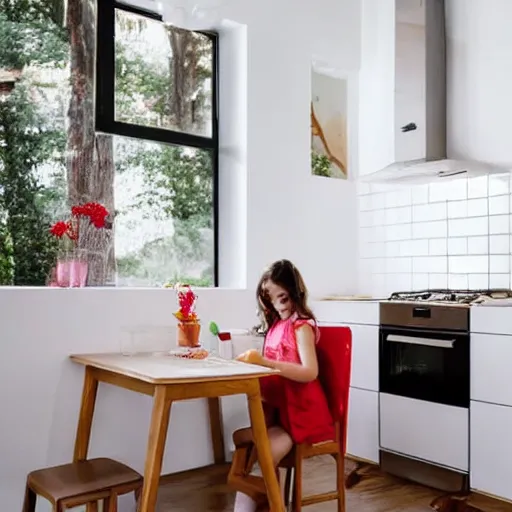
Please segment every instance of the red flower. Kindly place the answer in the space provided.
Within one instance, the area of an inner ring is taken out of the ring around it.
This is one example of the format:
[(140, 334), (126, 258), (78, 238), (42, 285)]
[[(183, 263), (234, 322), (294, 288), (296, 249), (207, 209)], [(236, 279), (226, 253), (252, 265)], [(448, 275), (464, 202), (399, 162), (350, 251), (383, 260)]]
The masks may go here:
[(63, 221), (57, 221), (50, 229), (50, 233), (54, 236), (58, 238), (62, 238), (64, 235), (68, 233), (69, 225), (69, 224)]
[(98, 203), (90, 202), (80, 206), (73, 206), (71, 210), (73, 216), (78, 217), (80, 216), (85, 217), (89, 217), (90, 221), (96, 228), (100, 229), (105, 227), (105, 222), (106, 218), (109, 214), (108, 210), (102, 205)]
[(194, 311), (197, 298), (197, 295), (193, 291), (189, 285), (177, 285), (176, 288), (179, 307), (179, 311), (175, 315), (179, 320), (184, 321), (192, 321), (197, 319), (197, 315)]

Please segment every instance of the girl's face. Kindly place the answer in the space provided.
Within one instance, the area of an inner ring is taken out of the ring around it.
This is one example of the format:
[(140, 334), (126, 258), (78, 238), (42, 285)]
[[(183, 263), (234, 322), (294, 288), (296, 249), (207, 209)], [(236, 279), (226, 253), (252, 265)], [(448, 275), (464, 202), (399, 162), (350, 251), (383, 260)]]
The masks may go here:
[(271, 281), (268, 281), (265, 286), (267, 292), (270, 300), (274, 308), (278, 313), (281, 319), (286, 319), (290, 317), (293, 313), (293, 305), (288, 292), (285, 289)]

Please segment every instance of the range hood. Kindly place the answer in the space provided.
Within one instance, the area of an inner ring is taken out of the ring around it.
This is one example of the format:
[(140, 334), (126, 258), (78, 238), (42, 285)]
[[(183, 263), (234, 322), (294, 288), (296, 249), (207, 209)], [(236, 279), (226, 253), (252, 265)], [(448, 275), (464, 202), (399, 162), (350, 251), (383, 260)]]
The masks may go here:
[(393, 117), (388, 124), (392, 137), (394, 148), (393, 160), (383, 169), (361, 177), (361, 181), (410, 184), (419, 183), (429, 183), (470, 176), (509, 173), (508, 169), (484, 162), (450, 159), (447, 154), (446, 119), (447, 108), (446, 89), (446, 59), (445, 0), (386, 0), (380, 6), (379, 31), (389, 30), (384, 50), (379, 48), (379, 66), (383, 65), (382, 59), (389, 59), (389, 64), (395, 70), (388, 70), (388, 76), (394, 79), (394, 86), (386, 88), (391, 93), (381, 99), (394, 102), (391, 110)]

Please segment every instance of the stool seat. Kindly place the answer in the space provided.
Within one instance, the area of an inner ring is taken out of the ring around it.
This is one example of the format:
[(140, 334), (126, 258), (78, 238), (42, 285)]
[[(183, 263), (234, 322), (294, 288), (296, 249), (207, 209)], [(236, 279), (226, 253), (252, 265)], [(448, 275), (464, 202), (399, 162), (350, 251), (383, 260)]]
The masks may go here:
[(115, 496), (135, 491), (141, 488), (143, 480), (141, 475), (129, 467), (117, 461), (106, 458), (97, 458), (34, 471), (29, 474), (27, 480), (27, 486), (33, 493), (46, 498), (53, 504), (64, 503), (74, 500), (87, 504), (89, 497), (99, 499), (109, 496)]

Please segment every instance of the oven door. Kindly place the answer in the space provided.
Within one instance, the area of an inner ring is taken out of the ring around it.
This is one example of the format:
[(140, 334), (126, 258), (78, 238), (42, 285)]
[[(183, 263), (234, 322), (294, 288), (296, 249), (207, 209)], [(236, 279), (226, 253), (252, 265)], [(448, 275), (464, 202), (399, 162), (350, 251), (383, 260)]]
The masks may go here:
[(469, 333), (424, 330), (420, 329), (390, 327), (380, 326), (380, 373), (379, 378), (380, 392), (442, 404), (468, 408), (470, 389), (469, 382), (469, 360), (470, 354)]

